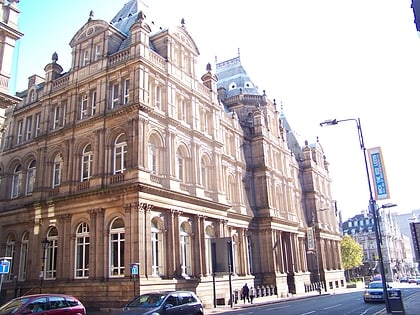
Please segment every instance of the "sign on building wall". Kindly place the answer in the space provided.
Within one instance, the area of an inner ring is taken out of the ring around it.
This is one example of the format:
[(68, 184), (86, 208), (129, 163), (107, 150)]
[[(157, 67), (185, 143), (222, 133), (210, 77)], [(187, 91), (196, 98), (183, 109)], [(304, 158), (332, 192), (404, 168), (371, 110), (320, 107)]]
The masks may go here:
[(315, 249), (314, 235), (314, 231), (313, 227), (309, 227), (307, 230), (308, 249), (308, 251), (314, 251)]
[(381, 200), (390, 198), (389, 191), (383, 159), (380, 146), (375, 148), (368, 149), (369, 159), (371, 170), (375, 195), (375, 200)]
[(229, 272), (232, 272), (233, 257), (232, 242), (232, 237), (224, 237), (220, 238), (211, 238), (211, 248), (212, 262), (213, 272), (218, 275), (229, 274)]

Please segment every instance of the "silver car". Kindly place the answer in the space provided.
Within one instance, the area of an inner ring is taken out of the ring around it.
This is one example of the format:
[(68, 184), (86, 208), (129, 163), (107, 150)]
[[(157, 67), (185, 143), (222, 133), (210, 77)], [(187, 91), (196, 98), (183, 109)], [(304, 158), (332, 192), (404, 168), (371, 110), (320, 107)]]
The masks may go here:
[(120, 310), (114, 311), (111, 315), (141, 315), (139, 314), (148, 315), (185, 315), (203, 315), (204, 311), (203, 304), (194, 292), (188, 291), (169, 291), (167, 292), (155, 292), (143, 294), (137, 297), (128, 303)]
[[(384, 302), (383, 287), (382, 281), (372, 281), (372, 283), (371, 281), (366, 289), (365, 289), (363, 297), (365, 303), (370, 302)], [(392, 287), (387, 284), (387, 289), (392, 289), (390, 288)]]

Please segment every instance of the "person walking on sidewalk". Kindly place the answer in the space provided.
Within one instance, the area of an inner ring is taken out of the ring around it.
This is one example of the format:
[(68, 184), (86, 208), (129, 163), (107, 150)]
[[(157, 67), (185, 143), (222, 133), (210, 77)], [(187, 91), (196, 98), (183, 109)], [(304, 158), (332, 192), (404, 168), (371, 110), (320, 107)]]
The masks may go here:
[(247, 283), (245, 283), (244, 287), (243, 285), (241, 292), (242, 290), (241, 294), (244, 301), (244, 305), (247, 299), (248, 302), (250, 302), (249, 295), (249, 286), (248, 288)]
[(250, 287), (249, 291), (250, 303), (253, 304), (253, 300), (255, 296), (255, 289), (252, 287)]

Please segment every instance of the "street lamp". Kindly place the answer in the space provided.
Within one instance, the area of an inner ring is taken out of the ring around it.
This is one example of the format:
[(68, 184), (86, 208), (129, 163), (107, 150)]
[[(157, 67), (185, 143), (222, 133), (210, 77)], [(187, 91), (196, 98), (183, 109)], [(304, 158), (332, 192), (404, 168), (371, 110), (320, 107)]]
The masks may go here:
[(391, 313), (390, 308), (387, 290), (387, 286), (386, 281), (383, 261), (379, 231), (378, 217), (376, 201), (373, 197), (371, 182), (368, 163), (365, 145), (364, 146), (364, 142), (360, 118), (353, 118), (349, 119), (345, 119), (341, 120), (334, 119), (325, 121), (320, 123), (320, 127), (327, 126), (336, 125), (341, 122), (349, 121), (353, 121), (357, 124), (358, 135), (360, 147), (363, 152), (365, 167), (368, 182), (369, 194), (369, 212), (372, 213), (374, 222), (375, 230), (375, 236), (377, 245), (377, 249), (380, 266), (381, 277), (382, 281), (383, 292), (386, 308), (387, 313)]
[(45, 274), (45, 265), (46, 255), (46, 251), (50, 242), (46, 237), (45, 239), (41, 241), (42, 249), (42, 257), (40, 277), (40, 285), (39, 292), (41, 295), (42, 291), (43, 281)]

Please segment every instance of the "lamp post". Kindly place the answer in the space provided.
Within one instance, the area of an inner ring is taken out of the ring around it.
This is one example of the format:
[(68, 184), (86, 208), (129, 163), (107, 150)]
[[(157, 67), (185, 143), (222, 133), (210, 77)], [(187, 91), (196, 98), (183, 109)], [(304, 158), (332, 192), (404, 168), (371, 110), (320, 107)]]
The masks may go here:
[(42, 260), (41, 264), (40, 279), (40, 283), (39, 292), (41, 295), (42, 291), (43, 281), (45, 274), (45, 265), (46, 255), (46, 251), (50, 242), (46, 237), (45, 239), (41, 241), (42, 249), (42, 256), (41, 260)]
[(377, 208), (376, 202), (373, 196), (372, 188), (367, 157), (366, 148), (365, 148), (360, 118), (353, 118), (349, 119), (344, 119), (340, 120), (334, 119), (325, 121), (320, 123), (320, 127), (327, 126), (336, 125), (341, 122), (349, 121), (353, 121), (357, 124), (358, 135), (360, 147), (363, 152), (366, 173), (368, 182), (369, 194), (369, 212), (372, 213), (374, 222), (375, 230), (375, 235), (378, 255), (380, 266), (381, 277), (382, 281), (383, 293), (387, 313), (391, 313), (390, 308), (387, 290), (387, 287), (385, 275), (384, 266), (381, 247), (381, 241), (379, 231), (379, 226)]

